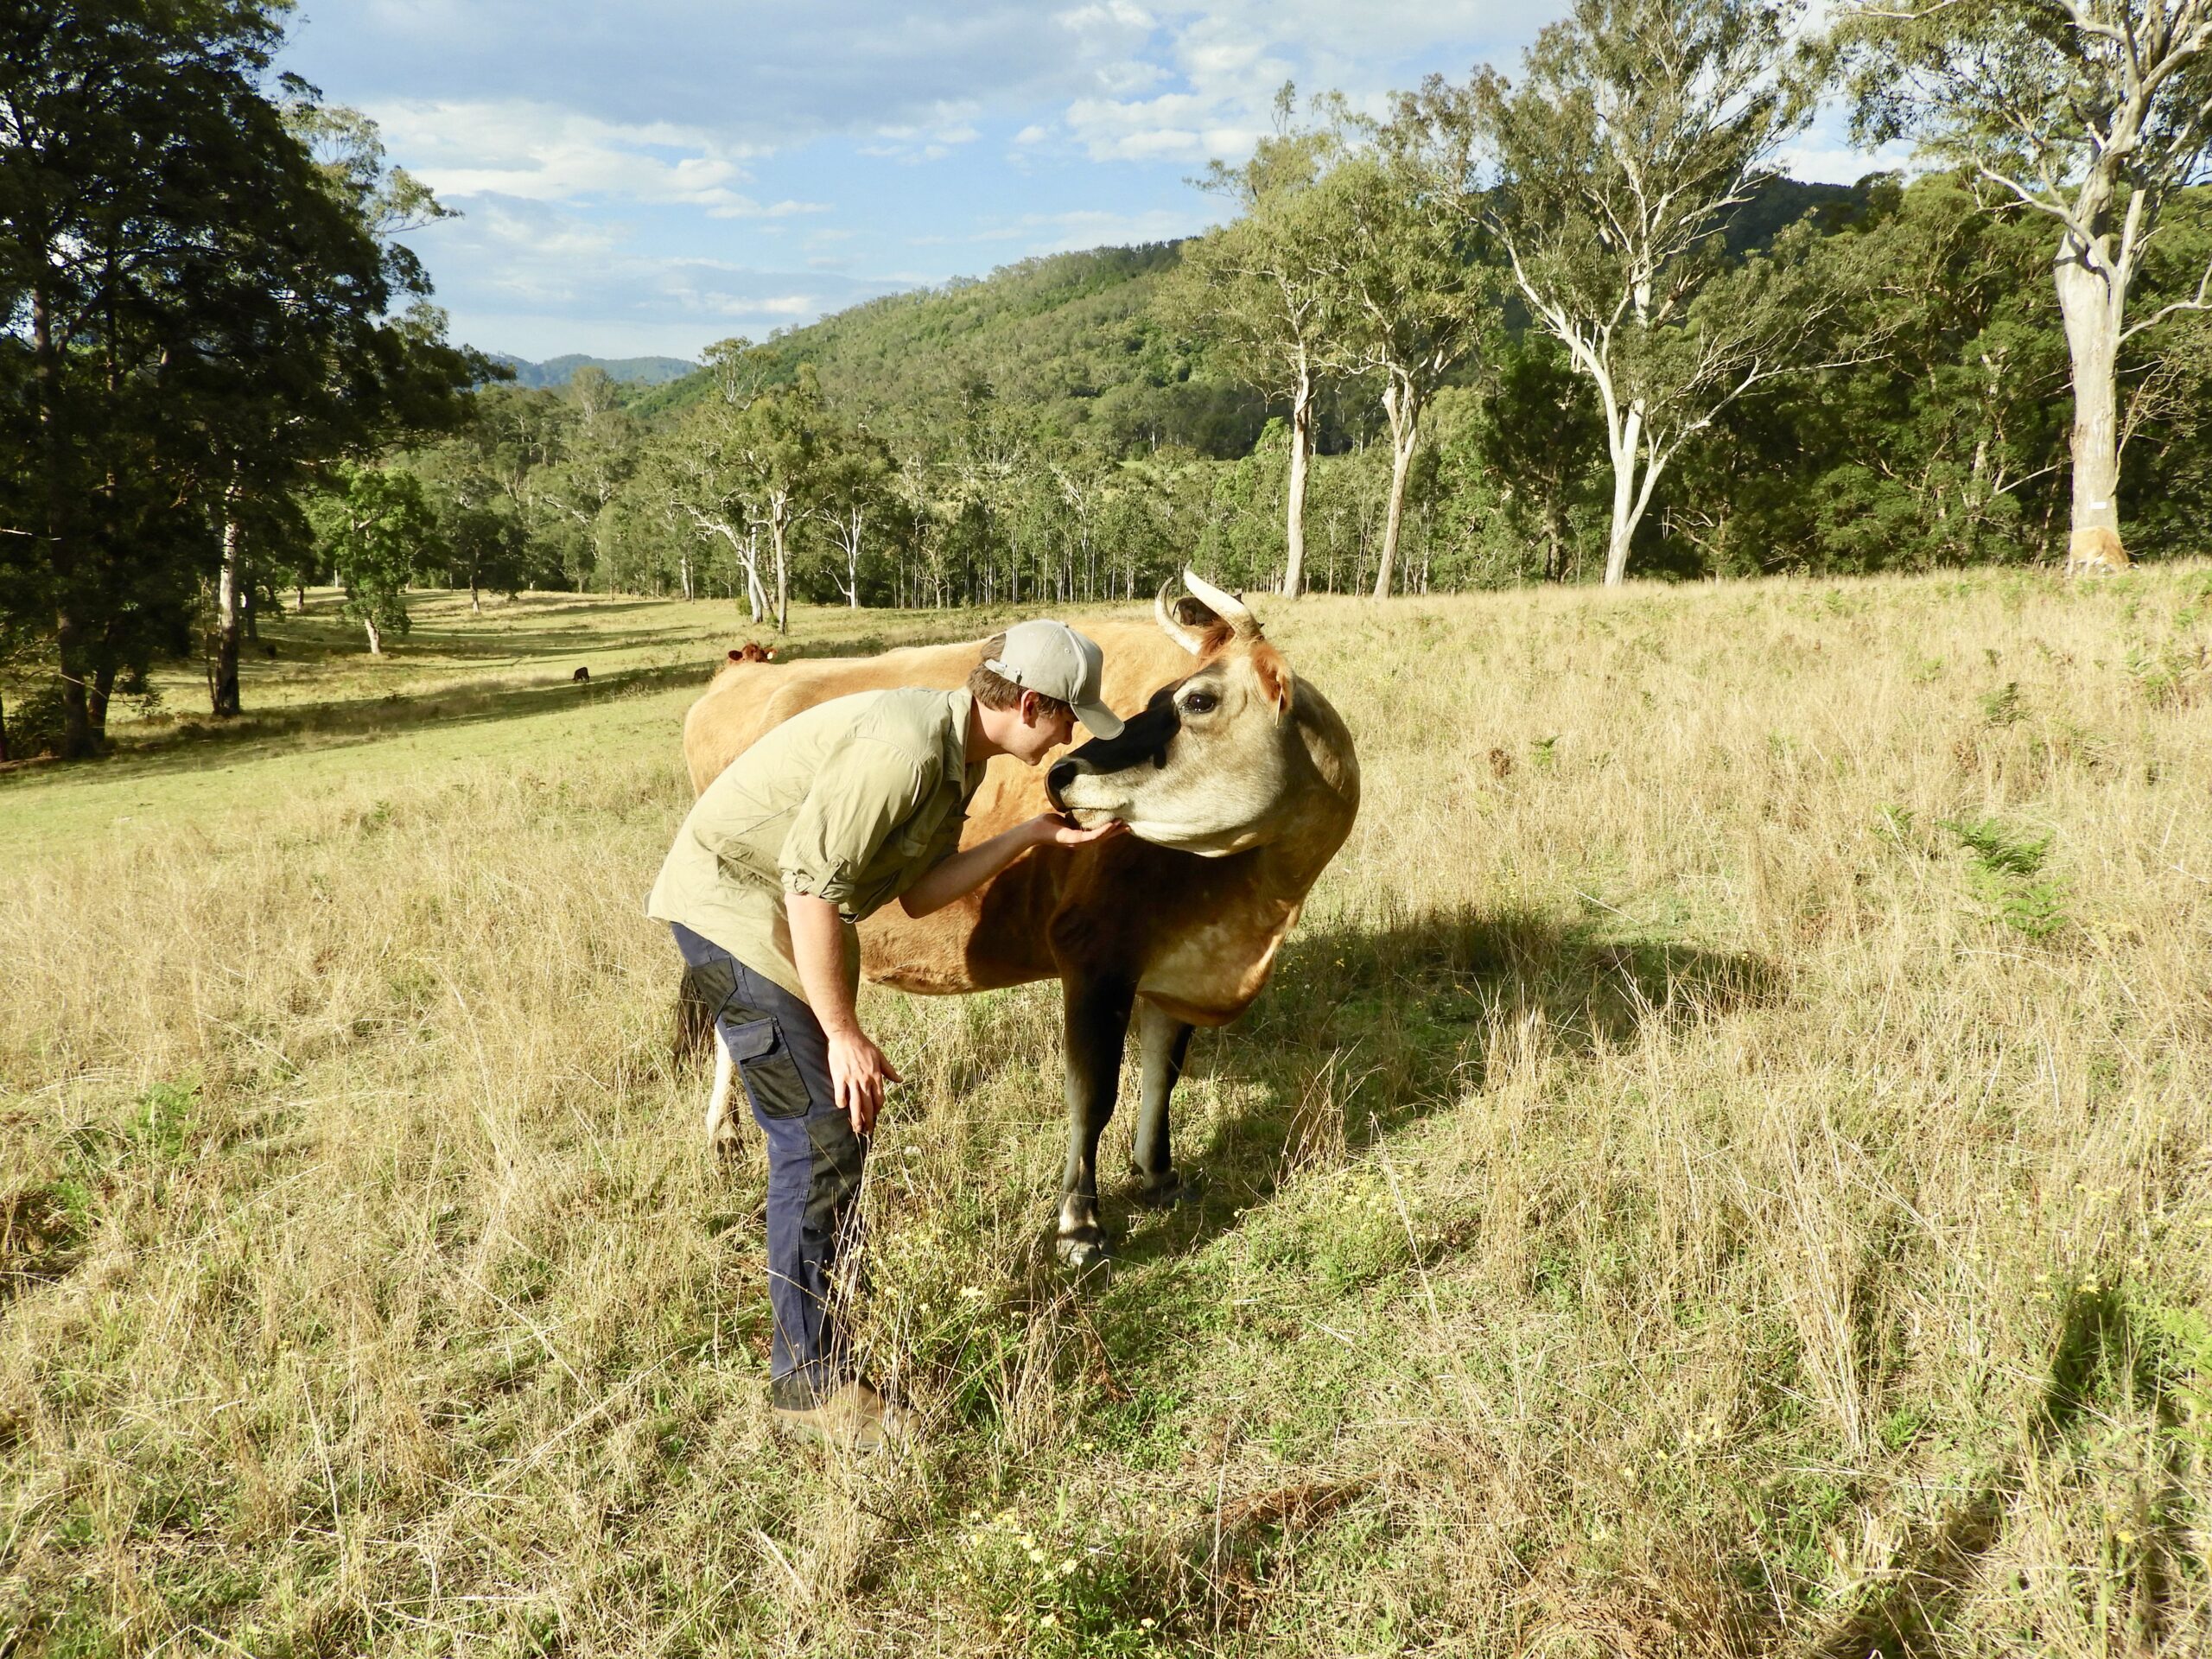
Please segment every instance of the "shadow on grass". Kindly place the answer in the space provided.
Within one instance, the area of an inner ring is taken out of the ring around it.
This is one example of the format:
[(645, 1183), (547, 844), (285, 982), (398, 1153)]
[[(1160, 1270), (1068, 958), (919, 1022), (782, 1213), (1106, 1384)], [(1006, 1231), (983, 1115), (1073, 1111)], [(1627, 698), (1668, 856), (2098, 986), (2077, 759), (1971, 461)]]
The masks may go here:
[(50, 779), (73, 771), (97, 776), (118, 765), (134, 777), (205, 770), (305, 746), (337, 746), (372, 741), (417, 730), (532, 716), (620, 696), (646, 695), (685, 686), (704, 687), (709, 673), (698, 664), (612, 671), (582, 683), (565, 677), (534, 684), (359, 698), (247, 713), (221, 722), (197, 720), (121, 745), (105, 760), (42, 763), (20, 774)]
[[(1950, 1625), (2001, 1535), (2005, 1510), (2019, 1486), (2022, 1471), (2015, 1464), (1989, 1478), (1947, 1515), (1911, 1532), (1892, 1555), (1882, 1581), (1863, 1601), (1842, 1612), (1810, 1650), (1814, 1659), (1925, 1659), (1955, 1649)], [(2061, 1317), (2049, 1378), (2027, 1424), (2027, 1443), (2038, 1453), (2052, 1449), (2082, 1421), (2121, 1400), (2147, 1401), (2171, 1427), (2171, 1381), (2158, 1373), (2156, 1335), (2139, 1329), (2125, 1303), (2109, 1289), (2074, 1294)], [(2138, 1583), (2146, 1652), (2158, 1645), (2168, 1590), (2154, 1552), (2145, 1551)], [(2177, 1538), (2176, 1559), (2186, 1559), (2186, 1543)]]
[[(1201, 1047), (1193, 1070), (1248, 1085), (1249, 1104), (1212, 1120), (1200, 1141), (1178, 1142), (1177, 1165), (1199, 1178), (1199, 1196), (1183, 1208), (1152, 1222), (1132, 1217), (1119, 1259), (1128, 1265), (1186, 1253), (1234, 1225), (1238, 1212), (1264, 1202), (1310, 1153), (1384, 1140), (1484, 1084), (1491, 1061), (1486, 1039), (1501, 1024), (1541, 1014), (1554, 1043), (1573, 1052), (1631, 1040), (1649, 1021), (1683, 1022), (1778, 999), (1787, 989), (1783, 970), (1757, 956), (1709, 950), (1666, 939), (1608, 938), (1590, 925), (1564, 925), (1531, 914), (1484, 915), (1469, 912), (1437, 915), (1378, 931), (1348, 929), (1293, 937), (1268, 990), (1251, 1014)], [(1124, 1076), (1122, 1113), (1135, 1110), (1134, 1050)], [(1108, 1192), (1109, 1205), (1128, 1216), (1126, 1192)]]

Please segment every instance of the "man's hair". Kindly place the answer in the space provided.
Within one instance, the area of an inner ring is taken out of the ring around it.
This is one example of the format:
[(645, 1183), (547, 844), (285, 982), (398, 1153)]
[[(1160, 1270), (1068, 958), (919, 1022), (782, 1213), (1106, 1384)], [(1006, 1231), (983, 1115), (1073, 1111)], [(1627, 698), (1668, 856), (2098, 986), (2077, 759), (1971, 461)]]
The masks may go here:
[[(1007, 637), (1003, 632), (987, 642), (977, 664), (971, 671), (965, 685), (978, 703), (987, 708), (1001, 710), (1018, 707), (1025, 689), (987, 667), (988, 661), (1001, 658)], [(1033, 693), (1038, 696), (1041, 711), (1048, 716), (1064, 714), (1072, 716), (1072, 706), (1062, 700), (1040, 693)]]

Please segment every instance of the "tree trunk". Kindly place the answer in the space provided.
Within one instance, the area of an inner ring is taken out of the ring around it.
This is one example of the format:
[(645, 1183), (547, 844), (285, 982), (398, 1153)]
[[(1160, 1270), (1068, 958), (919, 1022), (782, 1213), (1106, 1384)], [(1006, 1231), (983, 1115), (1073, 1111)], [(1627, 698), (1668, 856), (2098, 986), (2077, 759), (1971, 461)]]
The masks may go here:
[(1617, 437), (1611, 446), (1614, 486), (1604, 586), (1619, 586), (1624, 580), (1633, 534), (1642, 513), (1643, 496), (1648, 496), (1648, 481), (1641, 497), (1637, 486), (1637, 455), (1643, 432), (1643, 408), (1640, 402), (1631, 402)]
[(58, 355), (53, 338), (49, 300), (43, 283), (33, 285), (31, 308), (35, 371), (48, 561), (60, 599), (56, 612), (56, 648), (63, 697), (62, 759), (88, 758), (98, 753), (99, 744), (87, 703), (83, 631), (71, 593), (70, 553), (73, 550), (67, 520), (68, 491), (65, 479), (60, 423)]
[(381, 657), (381, 634), (376, 621), (372, 617), (365, 616), (363, 620), (370, 655)]
[(784, 523), (781, 516), (772, 516), (769, 522), (776, 582), (775, 607), (775, 626), (779, 634), (788, 632), (788, 575)]
[(303, 615), (305, 611), (305, 595), (303, 585), (296, 585), (296, 613)]
[(2124, 296), (2116, 292), (2112, 272), (2075, 244), (2063, 251), (2053, 269), (2069, 355), (2075, 415), (2071, 434), (2072, 482), (2071, 534), (2067, 567), (2069, 573), (2126, 568), (2129, 562), (2120, 537), (2117, 493), (2119, 474), (2116, 365)]
[(238, 467), (234, 464), (232, 479), (225, 490), (222, 553), (217, 583), (215, 660), (210, 679), (212, 714), (218, 718), (233, 717), (241, 712), (238, 666), (241, 639), (240, 591), (245, 573), (243, 569), (243, 529), (239, 514), (243, 490)]
[(1311, 371), (1301, 366), (1294, 397), (1290, 427), (1290, 452), (1286, 523), (1287, 558), (1283, 584), (1284, 597), (1295, 598), (1303, 590), (1306, 544), (1305, 515), (1309, 458), (1312, 447), (1314, 387)]
[(1404, 499), (1411, 462), (1418, 435), (1419, 400), (1412, 385), (1394, 380), (1385, 390), (1383, 400), (1391, 430), (1393, 464), (1384, 533), (1374, 596), (1378, 600), (1389, 598), (1402, 527)]
[(87, 709), (96, 741), (104, 744), (105, 719), (116, 676), (116, 668), (111, 658), (104, 661), (94, 672), (87, 696)]
[(757, 626), (765, 620), (766, 613), (766, 593), (760, 576), (757, 550), (757, 526), (748, 526), (746, 544), (741, 556), (751, 622)]

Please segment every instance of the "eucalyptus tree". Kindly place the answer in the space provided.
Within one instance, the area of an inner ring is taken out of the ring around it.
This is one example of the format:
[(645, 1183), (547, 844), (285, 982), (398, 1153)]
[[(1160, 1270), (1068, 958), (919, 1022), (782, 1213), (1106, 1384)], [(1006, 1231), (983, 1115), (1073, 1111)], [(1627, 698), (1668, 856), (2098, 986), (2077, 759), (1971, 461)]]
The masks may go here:
[(750, 509), (753, 524), (768, 533), (774, 576), (774, 623), (779, 633), (787, 632), (793, 531), (812, 509), (822, 484), (830, 448), (825, 437), (829, 419), (812, 364), (801, 364), (795, 384), (771, 387), (752, 400), (723, 432), (728, 456)]
[[(711, 377), (710, 391), (646, 449), (643, 470), (643, 492), (670, 516), (681, 518), (698, 537), (723, 544), (742, 578), (750, 619), (757, 626), (769, 613), (759, 563), (757, 527), (751, 511), (751, 470), (745, 463), (738, 428), (764, 386), (753, 343), (739, 336), (709, 347), (704, 357)], [(686, 600), (694, 597), (695, 587), (689, 542), (677, 538), (679, 587)]]
[(863, 558), (872, 528), (880, 540), (882, 527), (894, 518), (898, 507), (890, 450), (867, 429), (832, 427), (819, 469), (813, 512), (838, 554), (844, 571), (836, 582), (850, 608), (860, 607)]
[[(552, 463), (541, 494), (550, 509), (562, 517), (588, 548), (596, 546), (601, 522), (638, 465), (641, 435), (637, 420), (623, 408), (613, 378), (602, 369), (588, 364), (578, 369), (563, 395), (567, 410), (558, 456)], [(588, 571), (578, 569), (567, 573), (580, 587), (588, 578)]]
[(321, 486), (325, 470), (342, 459), (363, 460), (402, 438), (461, 424), (469, 411), (460, 392), (487, 367), (480, 355), (448, 346), (423, 266), (395, 237), (450, 215), (416, 179), (387, 163), (376, 124), (355, 111), (319, 105), (301, 93), (282, 109), (283, 134), (265, 134), (267, 172), (225, 219), (214, 249), (234, 297), (189, 351), (171, 358), (179, 412), (200, 407), (219, 499), (221, 555), (215, 577), (209, 676), (213, 711), (219, 717), (240, 713), (238, 669), (242, 609), (254, 589), (246, 522), (283, 515), (288, 498)]
[(344, 613), (364, 626), (369, 654), (381, 657), (386, 634), (404, 634), (410, 626), (404, 597), (407, 586), (420, 567), (440, 557), (436, 519), (416, 476), (400, 468), (363, 467), (346, 474), (340, 487), (327, 493), (309, 508), (322, 554), (345, 593)]
[(1931, 156), (1971, 168), (1981, 181), (2048, 220), (2056, 244), (2051, 267), (2069, 348), (2073, 391), (2071, 559), (2125, 563), (2120, 539), (2120, 357), (2125, 342), (2171, 316), (2212, 307), (2212, 263), (2183, 294), (2144, 317), (2128, 320), (2130, 296), (2168, 207), (2178, 192), (2212, 176), (2212, 0), (1905, 0), (1905, 3), (1861, 4), (1846, 15), (1842, 35), (1853, 50), (1857, 132), (1866, 141), (1910, 136)]
[(1821, 73), (1813, 54), (1791, 48), (1796, 0), (1578, 0), (1567, 19), (1546, 28), (1526, 54), (1519, 86), (1484, 68), (1463, 89), (1431, 81), (1421, 99), (1438, 125), (1465, 124), (1471, 139), (1465, 209), (1495, 238), (1522, 302), (1595, 389), (1614, 478), (1604, 581), (1624, 579), (1634, 535), (1662, 475), (1686, 441), (1753, 387), (1797, 365), (1796, 351), (1822, 308), (1789, 288), (1777, 262), (1730, 276), (1719, 232), (1767, 176), (1777, 149), (1808, 121)]
[(90, 754), (101, 746), (110, 693), (162, 653), (184, 650), (203, 582), (216, 601), (208, 682), (218, 714), (238, 708), (237, 652), (249, 548), (282, 518), (270, 498), (303, 487), (317, 463), (417, 421), (451, 418), (467, 359), (446, 347), (435, 315), (388, 315), (393, 302), (428, 294), (419, 265), (386, 242), (358, 177), (334, 174), (315, 143), (341, 117), (317, 111), (301, 87), (272, 97), (266, 83), (285, 8), (278, 0), (77, 0), (72, 4), (10, 8), (0, 23), (0, 386), (8, 465), (34, 497), (35, 603), (50, 620), (66, 754)]
[(1337, 257), (1343, 229), (1335, 197), (1315, 188), (1340, 147), (1339, 135), (1329, 128), (1294, 126), (1294, 89), (1287, 83), (1275, 99), (1276, 127), (1241, 168), (1212, 162), (1204, 181), (1237, 205), (1242, 216), (1186, 245), (1178, 274), (1163, 295), (1162, 305), (1184, 327), (1222, 344), (1236, 372), (1255, 392), (1287, 404), (1290, 454), (1285, 512), (1286, 552), (1281, 591), (1296, 597), (1305, 583), (1306, 485), (1314, 444), (1317, 393), (1332, 367), (1340, 295)]
[(1337, 205), (1329, 218), (1342, 227), (1334, 267), (1338, 302), (1335, 323), (1341, 358), (1352, 372), (1376, 377), (1391, 438), (1392, 469), (1374, 597), (1389, 597), (1400, 543), (1408, 486), (1424, 409), (1449, 372), (1480, 348), (1483, 334), (1497, 320), (1496, 284), (1471, 244), (1474, 228), (1459, 209), (1458, 194), (1469, 169), (1465, 123), (1432, 121), (1416, 98), (1405, 98), (1389, 123), (1366, 127), (1370, 144), (1332, 167), (1319, 187)]

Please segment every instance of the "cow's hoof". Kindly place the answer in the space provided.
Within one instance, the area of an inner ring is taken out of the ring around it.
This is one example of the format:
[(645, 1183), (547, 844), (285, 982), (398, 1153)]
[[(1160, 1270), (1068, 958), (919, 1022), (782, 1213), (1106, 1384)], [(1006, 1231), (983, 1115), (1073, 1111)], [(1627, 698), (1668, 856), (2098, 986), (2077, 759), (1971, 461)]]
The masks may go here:
[(1071, 1273), (1085, 1281), (1103, 1283), (1110, 1280), (1112, 1262), (1109, 1247), (1103, 1234), (1094, 1229), (1073, 1235), (1059, 1236), (1055, 1246), (1060, 1262)]
[(734, 1125), (726, 1124), (711, 1134), (709, 1139), (709, 1154), (716, 1161), (726, 1162), (735, 1160), (743, 1155), (745, 1148), (743, 1138)]
[(1168, 1210), (1196, 1203), (1201, 1198), (1201, 1190), (1196, 1179), (1185, 1178), (1179, 1171), (1172, 1168), (1158, 1175), (1152, 1175), (1133, 1166), (1131, 1173), (1138, 1178), (1138, 1185), (1132, 1196), (1132, 1202), (1142, 1207), (1154, 1210)]

